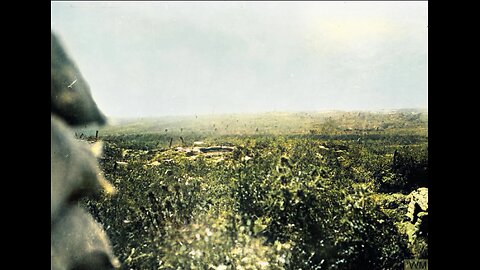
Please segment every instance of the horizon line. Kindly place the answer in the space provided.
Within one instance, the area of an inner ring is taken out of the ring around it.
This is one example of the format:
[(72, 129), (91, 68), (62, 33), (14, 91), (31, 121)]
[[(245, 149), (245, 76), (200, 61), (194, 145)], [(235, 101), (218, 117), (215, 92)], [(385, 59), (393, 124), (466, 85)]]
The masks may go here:
[(428, 107), (408, 107), (404, 108), (394, 108), (372, 109), (354, 109), (350, 110), (342, 109), (335, 109), (313, 110), (307, 110), (303, 111), (297, 110), (275, 110), (269, 111), (247, 112), (222, 112), (200, 113), (194, 114), (190, 113), (186, 114), (170, 114), (156, 115), (134, 116), (107, 116), (107, 118), (112, 119), (148, 119), (170, 117), (178, 117), (213, 116), (238, 115), (250, 115), (261, 114), (288, 113), (292, 114), (299, 113), (318, 113), (341, 112), (384, 112), (407, 111), (426, 111), (428, 114)]

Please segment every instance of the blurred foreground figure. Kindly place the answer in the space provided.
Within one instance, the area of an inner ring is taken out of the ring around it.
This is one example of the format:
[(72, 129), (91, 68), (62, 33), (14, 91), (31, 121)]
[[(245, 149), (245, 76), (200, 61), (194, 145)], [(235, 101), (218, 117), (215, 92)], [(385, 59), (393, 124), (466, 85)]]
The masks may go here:
[(52, 32), (51, 37), (51, 112), (61, 117), (70, 125), (80, 125), (90, 123), (98, 123), (100, 126), (106, 122), (105, 117), (99, 110), (90, 93), (90, 88), (73, 62), (67, 55), (56, 36)]
[(114, 269), (120, 266), (119, 262), (113, 254), (109, 240), (101, 225), (94, 220), (91, 215), (81, 208), (73, 206), (67, 209), (63, 216), (52, 229), (51, 242), (52, 269)]
[(103, 192), (110, 194), (115, 193), (115, 188), (104, 178), (98, 166), (97, 156), (99, 152), (95, 153), (95, 148), (101, 147), (101, 143), (97, 142), (91, 145), (86, 142), (76, 140), (71, 135), (71, 131), (61, 119), (52, 115), (51, 120), (51, 220), (53, 224), (61, 213), (62, 208), (68, 207), (77, 202), (80, 198), (88, 196), (94, 199)]
[(101, 147), (98, 143), (92, 144), (74, 139), (73, 132), (68, 125), (73, 126), (92, 124), (105, 124), (105, 118), (93, 100), (88, 85), (72, 61), (65, 52), (58, 40), (52, 32), (51, 43), (51, 265), (51, 270), (59, 270), (116, 269), (120, 267), (120, 263), (114, 255), (107, 235), (100, 224), (96, 222), (88, 212), (77, 206), (78, 200), (84, 197), (95, 198), (103, 192), (107, 194), (115, 194), (115, 188), (102, 176), (97, 160)]

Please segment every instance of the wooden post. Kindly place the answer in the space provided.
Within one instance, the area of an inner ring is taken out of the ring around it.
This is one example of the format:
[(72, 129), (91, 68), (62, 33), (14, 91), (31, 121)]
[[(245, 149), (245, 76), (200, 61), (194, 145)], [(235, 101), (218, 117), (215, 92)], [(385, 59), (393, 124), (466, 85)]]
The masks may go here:
[(174, 138), (170, 138), (169, 148), (171, 148), (172, 147), (173, 139)]

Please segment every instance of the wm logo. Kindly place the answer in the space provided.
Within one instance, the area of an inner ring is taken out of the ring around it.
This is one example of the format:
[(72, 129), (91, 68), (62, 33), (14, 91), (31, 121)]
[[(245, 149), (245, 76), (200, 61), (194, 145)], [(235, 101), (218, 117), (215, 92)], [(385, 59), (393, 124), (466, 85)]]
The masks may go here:
[(404, 260), (404, 270), (428, 270), (428, 260), (426, 259), (408, 259)]

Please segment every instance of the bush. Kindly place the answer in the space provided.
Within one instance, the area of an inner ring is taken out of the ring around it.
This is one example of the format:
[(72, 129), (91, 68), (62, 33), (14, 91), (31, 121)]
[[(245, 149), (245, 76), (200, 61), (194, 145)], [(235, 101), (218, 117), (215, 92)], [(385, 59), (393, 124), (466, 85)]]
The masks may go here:
[(161, 248), (162, 257), (161, 257), (159, 269), (284, 269), (289, 262), (291, 256), (289, 251), (291, 246), (289, 243), (281, 243), (277, 241), (271, 245), (264, 245), (265, 240), (261, 237), (257, 237), (250, 231), (248, 226), (243, 226), (240, 216), (230, 215), (216, 217), (206, 216), (191, 224), (177, 228), (173, 225), (166, 226), (165, 245)]
[[(419, 184), (426, 165), (426, 155), (417, 149), (401, 148), (394, 159), (391, 155), (398, 145), (386, 141), (376, 144), (365, 144), (355, 141), (278, 137), (230, 137), (214, 139), (237, 146), (235, 150), (218, 158), (201, 155), (187, 156), (183, 153), (172, 150), (153, 151), (144, 148), (154, 144), (153, 136), (148, 142), (128, 142), (111, 137), (106, 139), (105, 158), (100, 162), (107, 178), (113, 182), (119, 191), (115, 197), (97, 202), (85, 200), (84, 204), (104, 226), (114, 246), (115, 253), (128, 269), (356, 269), (402, 269), (403, 259), (411, 257), (406, 238), (398, 230), (393, 220), (386, 216), (372, 198), (378, 191), (394, 188), (402, 189)], [(127, 165), (121, 168), (113, 166), (116, 161), (127, 161)]]

